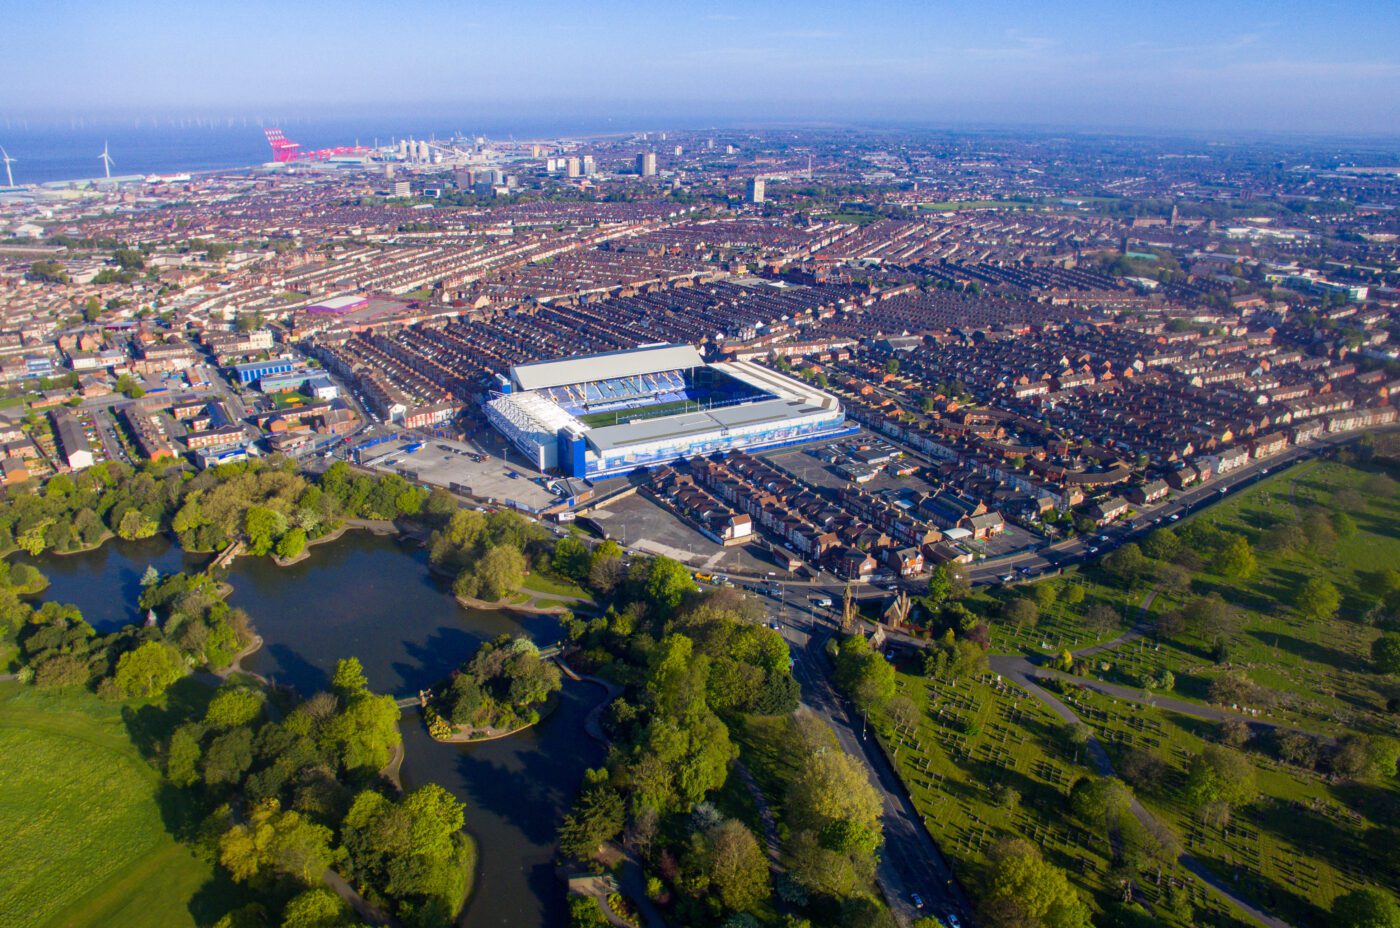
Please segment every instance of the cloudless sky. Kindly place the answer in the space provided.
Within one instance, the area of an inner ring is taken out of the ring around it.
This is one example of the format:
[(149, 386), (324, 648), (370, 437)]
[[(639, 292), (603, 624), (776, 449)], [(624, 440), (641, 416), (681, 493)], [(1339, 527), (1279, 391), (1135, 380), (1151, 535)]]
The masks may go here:
[(689, 120), (1028, 124), (1400, 134), (1400, 0), (1174, 0), (988, 0), (954, 3), (937, 0), (686, 2), (630, 0), (475, 2), (468, 0), (237, 0), (215, 3), (204, 0), (19, 0), (0, 17), (0, 117), (57, 118), (115, 115), (313, 116), (324, 114), (427, 112), (638, 118), (666, 118), (679, 128)]

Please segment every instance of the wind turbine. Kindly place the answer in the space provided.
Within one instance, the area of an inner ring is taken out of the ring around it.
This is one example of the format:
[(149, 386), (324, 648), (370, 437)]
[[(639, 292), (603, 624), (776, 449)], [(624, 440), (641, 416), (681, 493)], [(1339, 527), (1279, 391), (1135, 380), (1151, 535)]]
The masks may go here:
[(114, 162), (109, 153), (108, 148), (108, 144), (104, 141), (104, 151), (99, 155), (99, 159), (103, 161), (106, 174), (106, 178), (110, 179), (110, 169)]
[(7, 178), (7, 186), (14, 187), (11, 164), (17, 160), (10, 157), (3, 147), (0, 147), (0, 159), (4, 162)]

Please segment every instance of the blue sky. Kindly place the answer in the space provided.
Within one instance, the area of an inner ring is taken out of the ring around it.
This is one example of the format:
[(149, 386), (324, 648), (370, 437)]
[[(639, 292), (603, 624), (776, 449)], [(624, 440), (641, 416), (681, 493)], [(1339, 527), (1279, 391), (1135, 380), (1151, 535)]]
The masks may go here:
[(1021, 124), (1304, 131), (1393, 135), (1400, 132), (1400, 9), (1395, 0), (1152, 2), (1146, 0), (1006, 2), (695, 2), (588, 0), (498, 3), (439, 0), (248, 0), (214, 3), (197, 0), (50, 0), (9, 5), (0, 37), (0, 116), (101, 116), (108, 113), (310, 116), (329, 111), (434, 111), (671, 118), (679, 124), (691, 119)]

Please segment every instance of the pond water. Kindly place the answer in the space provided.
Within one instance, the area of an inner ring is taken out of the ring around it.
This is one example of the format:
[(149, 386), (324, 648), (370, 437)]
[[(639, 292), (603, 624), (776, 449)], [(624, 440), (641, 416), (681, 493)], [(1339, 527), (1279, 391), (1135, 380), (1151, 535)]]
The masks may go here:
[[(314, 547), (308, 559), (286, 569), (263, 559), (240, 558), (228, 574), (234, 590), (229, 603), (247, 610), (265, 644), (244, 666), (307, 694), (323, 689), (338, 658), (359, 657), (373, 690), (405, 697), (437, 681), (468, 657), (480, 642), (504, 633), (526, 633), (543, 646), (559, 639), (559, 625), (552, 617), (523, 616), (499, 611), (461, 609), (443, 583), (429, 574), (422, 550), (393, 539), (353, 531), (334, 542)], [(414, 711), (403, 716), (406, 757), (402, 773), (406, 789), (436, 781), (466, 803), (467, 828), (479, 843), (478, 879), (461, 923), (468, 927), (567, 924), (564, 890), (551, 867), (555, 830), (579, 785), (584, 768), (602, 763), (603, 748), (585, 734), (582, 720), (603, 695), (600, 687), (567, 682), (556, 710), (537, 727), (507, 738), (477, 745), (440, 745), (431, 739)], [(203, 565), (205, 558), (188, 558), (163, 538), (134, 543), (109, 543), (94, 553), (33, 560), (53, 581), (44, 598), (77, 604), (95, 625), (104, 629), (139, 618), (133, 606), (147, 563), (164, 572)]]
[(51, 585), (41, 594), (41, 598), (76, 605), (88, 621), (99, 633), (108, 633), (126, 624), (144, 619), (136, 605), (141, 591), (140, 582), (148, 566), (154, 565), (162, 574), (202, 568), (210, 559), (209, 555), (187, 554), (161, 536), (129, 542), (114, 538), (95, 550), (65, 555), (46, 554), (35, 559), (18, 553), (13, 560), (34, 565), (49, 578)]

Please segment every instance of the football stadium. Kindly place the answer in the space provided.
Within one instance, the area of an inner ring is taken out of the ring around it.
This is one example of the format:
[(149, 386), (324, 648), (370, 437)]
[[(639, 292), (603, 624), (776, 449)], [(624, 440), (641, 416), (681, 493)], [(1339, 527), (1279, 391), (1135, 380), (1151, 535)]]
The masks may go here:
[(843, 410), (837, 398), (756, 364), (742, 361), (706, 363), (693, 346), (667, 344), (514, 366), (485, 408), (490, 422), (539, 469), (590, 480), (728, 450), (772, 448), (850, 433)]

